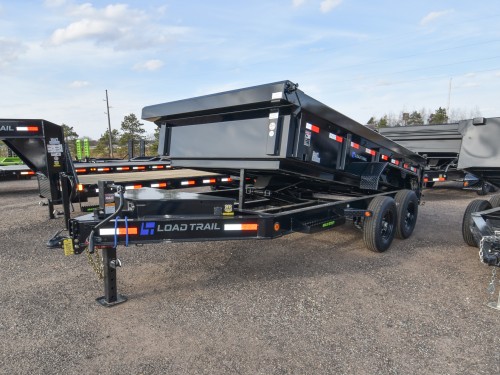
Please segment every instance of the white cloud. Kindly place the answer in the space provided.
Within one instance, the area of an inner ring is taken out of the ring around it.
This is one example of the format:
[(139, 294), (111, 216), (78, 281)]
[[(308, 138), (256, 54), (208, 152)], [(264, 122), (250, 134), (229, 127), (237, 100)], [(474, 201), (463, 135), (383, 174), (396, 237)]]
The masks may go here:
[(73, 81), (70, 85), (71, 88), (80, 88), (88, 86), (90, 83), (88, 81), (84, 81), (76, 80), (77, 81)]
[(420, 24), (423, 26), (435, 21), (437, 19), (449, 14), (453, 13), (453, 9), (448, 9), (450, 10), (438, 11), (434, 11), (429, 13), (424, 17), (421, 19)]
[(53, 32), (50, 39), (50, 45), (59, 46), (74, 42), (90, 42), (110, 46), (117, 50), (146, 49), (170, 42), (188, 33), (191, 30), (185, 27), (159, 25), (152, 22), (144, 11), (130, 8), (125, 4), (119, 4), (109, 5), (103, 8), (97, 8), (88, 2), (68, 9), (67, 16), (75, 20), (66, 26), (58, 29)]
[(149, 71), (153, 71), (157, 70), (163, 66), (164, 64), (161, 60), (155, 59), (151, 60), (149, 60), (145, 62), (139, 63), (135, 65), (134, 66), (134, 70), (144, 71), (145, 70)]
[(304, 4), (306, 0), (292, 0), (292, 3), (293, 7), (299, 7)]
[(329, 12), (338, 6), (342, 3), (342, 0), (323, 0), (320, 5), (320, 9), (322, 13), (327, 13)]

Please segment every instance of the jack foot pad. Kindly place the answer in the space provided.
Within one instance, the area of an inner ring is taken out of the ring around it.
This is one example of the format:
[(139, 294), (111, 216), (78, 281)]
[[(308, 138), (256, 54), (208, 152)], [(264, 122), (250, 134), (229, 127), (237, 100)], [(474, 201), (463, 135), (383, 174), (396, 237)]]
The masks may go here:
[(105, 296), (97, 298), (96, 301), (101, 305), (105, 307), (112, 307), (119, 304), (123, 303), (127, 301), (127, 297), (119, 294), (117, 296), (117, 300), (112, 302), (107, 302)]

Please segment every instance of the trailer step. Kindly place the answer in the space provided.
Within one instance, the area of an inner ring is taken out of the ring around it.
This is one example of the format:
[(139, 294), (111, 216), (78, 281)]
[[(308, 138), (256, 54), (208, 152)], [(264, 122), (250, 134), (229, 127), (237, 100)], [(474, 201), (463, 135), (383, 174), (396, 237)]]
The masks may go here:
[(294, 221), (293, 226), (293, 231), (310, 234), (326, 230), (344, 224), (346, 220), (344, 217), (337, 215), (333, 215), (326, 218), (317, 219), (305, 221)]

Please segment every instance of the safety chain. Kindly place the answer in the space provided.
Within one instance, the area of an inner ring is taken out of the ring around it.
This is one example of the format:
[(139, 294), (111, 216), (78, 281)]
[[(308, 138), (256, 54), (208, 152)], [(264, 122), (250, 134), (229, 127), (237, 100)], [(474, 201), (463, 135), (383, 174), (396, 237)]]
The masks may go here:
[(91, 254), (88, 247), (86, 248), (86, 252), (87, 258), (89, 263), (96, 275), (99, 281), (103, 280), (104, 278), (104, 268), (102, 256), (100, 256), (97, 248), (94, 249), (94, 255)]

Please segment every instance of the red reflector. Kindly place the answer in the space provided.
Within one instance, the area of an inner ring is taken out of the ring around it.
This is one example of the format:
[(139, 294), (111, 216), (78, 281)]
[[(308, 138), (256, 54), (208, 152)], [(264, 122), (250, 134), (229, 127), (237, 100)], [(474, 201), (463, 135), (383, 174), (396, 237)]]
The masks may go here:
[(367, 148), (365, 151), (367, 153), (373, 156), (377, 155), (375, 154), (377, 153), (373, 150)]
[(306, 123), (306, 129), (308, 129), (312, 131), (312, 132), (319, 133), (320, 130), (318, 126), (308, 123)]
[(399, 166), (400, 162), (400, 161), (395, 159), (391, 159), (391, 163), (392, 163)]
[(357, 149), (359, 149), (360, 145), (356, 143), (352, 142), (351, 143), (351, 147)]
[(429, 177), (428, 179), (427, 177), (423, 179), (424, 182), (428, 182), (429, 181)]
[(381, 159), (383, 160), (387, 160), (385, 161), (389, 160), (389, 157), (385, 155), (381, 155)]
[(343, 141), (343, 138), (340, 136), (330, 133), (329, 135), (329, 139), (330, 138), (340, 143), (344, 142)]
[(405, 163), (403, 166), (404, 168), (409, 169), (409, 164)]

